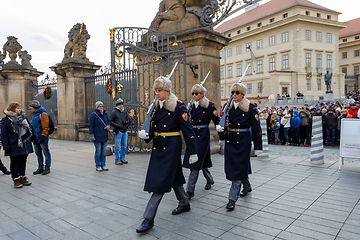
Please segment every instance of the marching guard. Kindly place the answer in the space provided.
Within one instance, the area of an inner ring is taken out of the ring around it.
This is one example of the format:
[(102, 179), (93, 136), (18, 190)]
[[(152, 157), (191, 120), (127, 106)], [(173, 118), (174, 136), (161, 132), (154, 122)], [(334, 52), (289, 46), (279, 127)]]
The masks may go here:
[[(252, 191), (250, 183), (248, 179), (248, 174), (251, 174), (250, 155), (251, 157), (251, 141), (254, 141), (254, 150), (262, 150), (262, 135), (257, 108), (256, 108), (255, 104), (251, 103), (245, 96), (247, 89), (245, 85), (241, 83), (234, 83), (231, 87), (231, 92), (233, 99), (228, 112), (222, 114), (227, 114), (227, 127), (225, 129), (219, 125), (215, 126), (218, 132), (222, 132), (226, 129), (225, 136), (225, 168), (226, 178), (232, 182), (229, 194), (229, 201), (226, 207), (229, 211), (234, 210), (236, 202), (239, 196), (246, 196), (247, 193)], [(240, 194), (241, 184), (243, 185), (243, 189)]]
[[(214, 183), (213, 178), (208, 168), (212, 167), (211, 157), (210, 150), (210, 136), (209, 125), (212, 120), (215, 125), (219, 124), (220, 119), (216, 110), (215, 104), (205, 97), (206, 88), (199, 84), (196, 84), (192, 87), (191, 92), (194, 98), (194, 102), (190, 108), (189, 113), (194, 132), (195, 132), (195, 138), (197, 148), (198, 160), (197, 162), (190, 161), (189, 155), (188, 151), (186, 151), (183, 163), (183, 167), (191, 169), (188, 180), (186, 189), (189, 200), (194, 196), (195, 186), (199, 175), (199, 171), (202, 170), (204, 176), (207, 181), (204, 189), (209, 190)], [(224, 138), (222, 133), (219, 133), (220, 139), (223, 140)]]
[(187, 109), (184, 103), (177, 98), (171, 91), (172, 85), (168, 77), (159, 76), (154, 83), (154, 90), (158, 99), (155, 103), (155, 110), (151, 122), (151, 127), (149, 135), (143, 130), (139, 132), (139, 137), (148, 142), (153, 139), (153, 146), (144, 187), (144, 191), (153, 192), (143, 215), (144, 219), (140, 226), (135, 231), (139, 233), (145, 232), (154, 226), (154, 219), (159, 205), (162, 198), (165, 193), (169, 192), (173, 189), (179, 202), (177, 208), (172, 211), (172, 215), (176, 215), (185, 212), (190, 211), (190, 207), (189, 200), (183, 187), (185, 180), (182, 170), (181, 160), (182, 142), (180, 131), (182, 132), (189, 152), (191, 161), (197, 161), (196, 145), (194, 137), (195, 135), (190, 122)]

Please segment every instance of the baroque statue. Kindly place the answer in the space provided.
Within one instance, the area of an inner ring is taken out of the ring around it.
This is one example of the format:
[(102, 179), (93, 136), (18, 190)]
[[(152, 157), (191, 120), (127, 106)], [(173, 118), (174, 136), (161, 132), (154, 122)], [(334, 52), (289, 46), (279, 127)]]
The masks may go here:
[(19, 65), (16, 60), (17, 56), (17, 52), (21, 50), (22, 48), (22, 46), (18, 43), (17, 38), (13, 36), (9, 36), (7, 41), (3, 46), (3, 53), (1, 59), (5, 59), (8, 51), (10, 60), (7, 64), (8, 65)]
[(200, 19), (203, 8), (205, 7), (208, 1), (206, 0), (162, 0), (159, 5), (159, 10), (157, 13), (150, 26), (151, 29), (157, 30), (161, 32), (177, 32), (197, 28), (202, 26)]
[(31, 67), (32, 69), (32, 64), (31, 66), (30, 61), (32, 58), (33, 57), (29, 54), (28, 54), (27, 50), (23, 50), (25, 51), (20, 51), (19, 50), (18, 55), (21, 60), (21, 65), (28, 67)]
[(65, 46), (64, 53), (64, 57), (62, 61), (63, 62), (71, 60), (83, 60), (88, 61), (90, 60), (86, 57), (87, 43), (90, 38), (90, 36), (87, 31), (86, 26), (84, 23), (80, 24), (81, 23), (76, 23), (71, 29), (68, 33), (68, 42)]
[(329, 73), (328, 69), (326, 73), (324, 76), (324, 80), (327, 88), (326, 93), (332, 93), (331, 87), (332, 73)]

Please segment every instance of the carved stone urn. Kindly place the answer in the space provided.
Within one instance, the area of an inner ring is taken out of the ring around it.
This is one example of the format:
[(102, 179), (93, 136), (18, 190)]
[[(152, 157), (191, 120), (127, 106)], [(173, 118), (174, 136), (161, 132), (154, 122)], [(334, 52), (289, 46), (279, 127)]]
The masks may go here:
[(16, 60), (17, 56), (17, 52), (21, 50), (22, 48), (22, 46), (17, 42), (17, 38), (13, 36), (9, 36), (8, 39), (8, 41), (4, 44), (3, 49), (5, 55), (7, 51), (8, 53), (9, 51), (9, 55), (10, 61), (6, 64), (11, 65), (19, 65)]

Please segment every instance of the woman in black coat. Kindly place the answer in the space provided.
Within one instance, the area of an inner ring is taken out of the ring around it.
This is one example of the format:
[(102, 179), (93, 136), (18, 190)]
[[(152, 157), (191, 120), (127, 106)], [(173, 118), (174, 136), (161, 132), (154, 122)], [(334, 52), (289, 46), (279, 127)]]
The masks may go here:
[(23, 186), (28, 186), (32, 184), (29, 182), (25, 174), (26, 170), (26, 161), (29, 153), (32, 153), (33, 151), (31, 140), (38, 141), (38, 139), (33, 128), (31, 124), (26, 116), (22, 114), (22, 110), (20, 104), (16, 102), (12, 102), (4, 111), (6, 117), (3, 118), (1, 122), (1, 139), (3, 147), (5, 151), (5, 156), (10, 156), (10, 169), (15, 188), (20, 188)]

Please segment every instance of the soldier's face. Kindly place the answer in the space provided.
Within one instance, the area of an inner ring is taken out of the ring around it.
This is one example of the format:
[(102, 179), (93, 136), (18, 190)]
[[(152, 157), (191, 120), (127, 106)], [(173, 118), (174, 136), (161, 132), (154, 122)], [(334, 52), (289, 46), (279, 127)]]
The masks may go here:
[(196, 92), (193, 93), (194, 99), (196, 101), (198, 101), (202, 99), (204, 95), (200, 93)]
[(239, 92), (235, 91), (234, 92), (232, 95), (234, 100), (234, 102), (238, 103), (239, 102), (243, 99), (244, 95), (242, 93), (236, 94)]
[(160, 101), (165, 100), (169, 95), (169, 91), (161, 90), (156, 89), (155, 92), (155, 93), (157, 97)]

